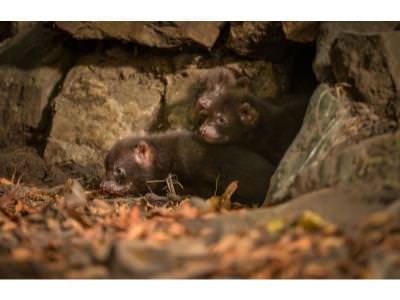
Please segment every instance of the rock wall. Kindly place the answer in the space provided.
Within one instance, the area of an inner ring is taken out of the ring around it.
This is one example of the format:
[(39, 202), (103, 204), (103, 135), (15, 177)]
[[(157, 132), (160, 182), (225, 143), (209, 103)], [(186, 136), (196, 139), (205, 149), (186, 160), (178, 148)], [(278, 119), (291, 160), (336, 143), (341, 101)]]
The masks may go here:
[[(310, 78), (311, 88), (315, 85), (311, 71), (311, 60), (313, 49), (313, 38), (303, 38), (308, 23), (299, 23), (300, 30), (296, 31), (296, 23), (284, 25), (280, 22), (35, 22), (6, 22), (0, 29), (7, 34), (0, 46), (0, 153), (4, 154), (0, 169), (0, 176), (22, 176), (22, 181), (36, 183), (40, 181), (52, 184), (62, 183), (66, 178), (72, 176), (82, 178), (85, 183), (96, 183), (103, 172), (103, 161), (105, 153), (116, 140), (133, 132), (157, 131), (172, 128), (193, 128), (193, 105), (199, 86), (199, 80), (214, 66), (226, 66), (251, 80), (251, 88), (258, 97), (272, 97), (295, 90), (297, 81), (293, 77), (293, 73), (303, 73)], [(35, 171), (26, 164), (22, 153), (29, 153), (25, 159), (32, 161), (31, 157), (36, 153), (41, 172)], [(297, 64), (300, 52), (302, 58), (310, 61), (306, 67)], [(21, 149), (18, 158), (14, 157), (16, 147)], [(315, 28), (316, 24), (311, 22), (309, 26)], [(300, 40), (306, 44), (294, 42)]]
[(398, 136), (400, 73), (400, 27), (398, 22), (44, 22), (3, 22), (0, 29), (0, 176), (19, 178), (28, 183), (53, 185), (64, 182), (67, 177), (79, 177), (87, 184), (96, 184), (103, 173), (103, 159), (106, 152), (116, 140), (133, 132), (161, 131), (171, 128), (193, 128), (193, 104), (199, 88), (199, 80), (214, 66), (225, 66), (250, 79), (252, 91), (261, 98), (275, 97), (287, 93), (309, 93), (310, 101), (301, 129), (279, 165), (272, 179), (265, 204), (270, 205), (289, 200), (304, 194), (326, 188), (359, 186), (367, 184), (378, 187), (399, 190), (394, 182), (398, 182)]
[(391, 189), (399, 196), (400, 188), (396, 183), (399, 179), (398, 149), (399, 99), (400, 32), (395, 30), (397, 24), (393, 22), (378, 23), (374, 22), (328, 22), (321, 25), (321, 29), (317, 42), (317, 51), (313, 66), (316, 76), (322, 83), (315, 91), (311, 98), (302, 128), (282, 160), (272, 179), (266, 202), (267, 206), (292, 199), (300, 195), (327, 187), (343, 186), (349, 188), (356, 184), (365, 184), (376, 190)]

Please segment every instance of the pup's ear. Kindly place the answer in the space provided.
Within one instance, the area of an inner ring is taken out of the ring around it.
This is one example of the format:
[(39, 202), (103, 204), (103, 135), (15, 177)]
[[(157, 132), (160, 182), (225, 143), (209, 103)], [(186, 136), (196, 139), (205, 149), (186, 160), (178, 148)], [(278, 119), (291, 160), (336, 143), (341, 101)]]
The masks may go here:
[(239, 108), (239, 113), (240, 119), (243, 124), (247, 126), (254, 126), (257, 122), (259, 119), (259, 113), (250, 103), (246, 102), (245, 102), (241, 104)]
[(134, 147), (133, 152), (135, 161), (139, 164), (145, 167), (152, 165), (154, 156), (152, 147), (145, 141), (141, 141)]

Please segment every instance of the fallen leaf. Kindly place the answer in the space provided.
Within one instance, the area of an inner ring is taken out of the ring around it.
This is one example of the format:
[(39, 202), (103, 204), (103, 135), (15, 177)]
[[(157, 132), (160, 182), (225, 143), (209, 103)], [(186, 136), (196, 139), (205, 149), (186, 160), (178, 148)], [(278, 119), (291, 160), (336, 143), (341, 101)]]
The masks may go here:
[(274, 219), (266, 224), (266, 229), (269, 234), (274, 235), (280, 234), (284, 229), (285, 227), (285, 222), (281, 219)]
[(305, 210), (302, 215), (298, 221), (298, 223), (304, 230), (309, 231), (331, 230), (335, 227), (334, 225), (325, 220), (320, 216), (314, 212), (309, 210)]
[(229, 210), (230, 210), (232, 205), (231, 202), (231, 198), (234, 193), (237, 189), (239, 184), (238, 181), (232, 181), (227, 187), (224, 192), (221, 196), (214, 196), (210, 197), (207, 201), (208, 205), (208, 211), (213, 212), (218, 212), (222, 210), (222, 209)]

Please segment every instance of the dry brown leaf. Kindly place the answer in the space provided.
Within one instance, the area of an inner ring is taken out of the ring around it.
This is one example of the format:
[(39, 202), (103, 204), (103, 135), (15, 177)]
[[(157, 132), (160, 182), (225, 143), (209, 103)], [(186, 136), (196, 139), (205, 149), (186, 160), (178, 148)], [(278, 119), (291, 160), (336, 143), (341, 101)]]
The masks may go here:
[(213, 246), (211, 250), (214, 252), (220, 253), (224, 253), (234, 248), (238, 241), (238, 237), (235, 235), (228, 235), (223, 238), (216, 244)]
[(134, 226), (131, 226), (127, 232), (123, 235), (124, 238), (129, 239), (136, 239), (141, 237), (145, 234), (146, 230), (146, 223), (142, 223)]
[(14, 185), (14, 184), (11, 180), (4, 178), (0, 178), (0, 185)]
[(150, 240), (160, 242), (164, 242), (170, 240), (171, 237), (165, 233), (160, 231), (156, 232), (153, 232), (149, 237)]
[(201, 213), (198, 209), (194, 208), (187, 202), (183, 202), (179, 207), (177, 211), (177, 215), (181, 216), (181, 217), (189, 219), (193, 219), (199, 216)]
[(32, 257), (32, 251), (26, 248), (25, 248), (19, 247), (21, 248), (16, 248), (12, 250), (11, 255), (16, 261), (25, 261)]
[(23, 211), (24, 206), (22, 202), (23, 201), (17, 200), (17, 202), (15, 206), (15, 212), (17, 213), (21, 213), (22, 209)]
[(169, 227), (168, 231), (171, 235), (176, 236), (184, 235), (186, 231), (185, 227), (182, 224), (178, 223), (172, 223)]

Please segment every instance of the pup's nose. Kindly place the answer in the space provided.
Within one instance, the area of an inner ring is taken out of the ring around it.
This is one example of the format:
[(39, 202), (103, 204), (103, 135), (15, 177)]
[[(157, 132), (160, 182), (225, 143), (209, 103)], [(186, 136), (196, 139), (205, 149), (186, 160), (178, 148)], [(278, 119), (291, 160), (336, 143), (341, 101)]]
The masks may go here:
[(115, 185), (116, 184), (112, 181), (108, 180), (104, 181), (102, 181), (100, 185), (100, 189), (102, 189), (104, 191), (112, 191), (114, 189)]
[(204, 125), (202, 125), (201, 127), (200, 125), (199, 131), (201, 135), (204, 135), (206, 131), (206, 129)]

